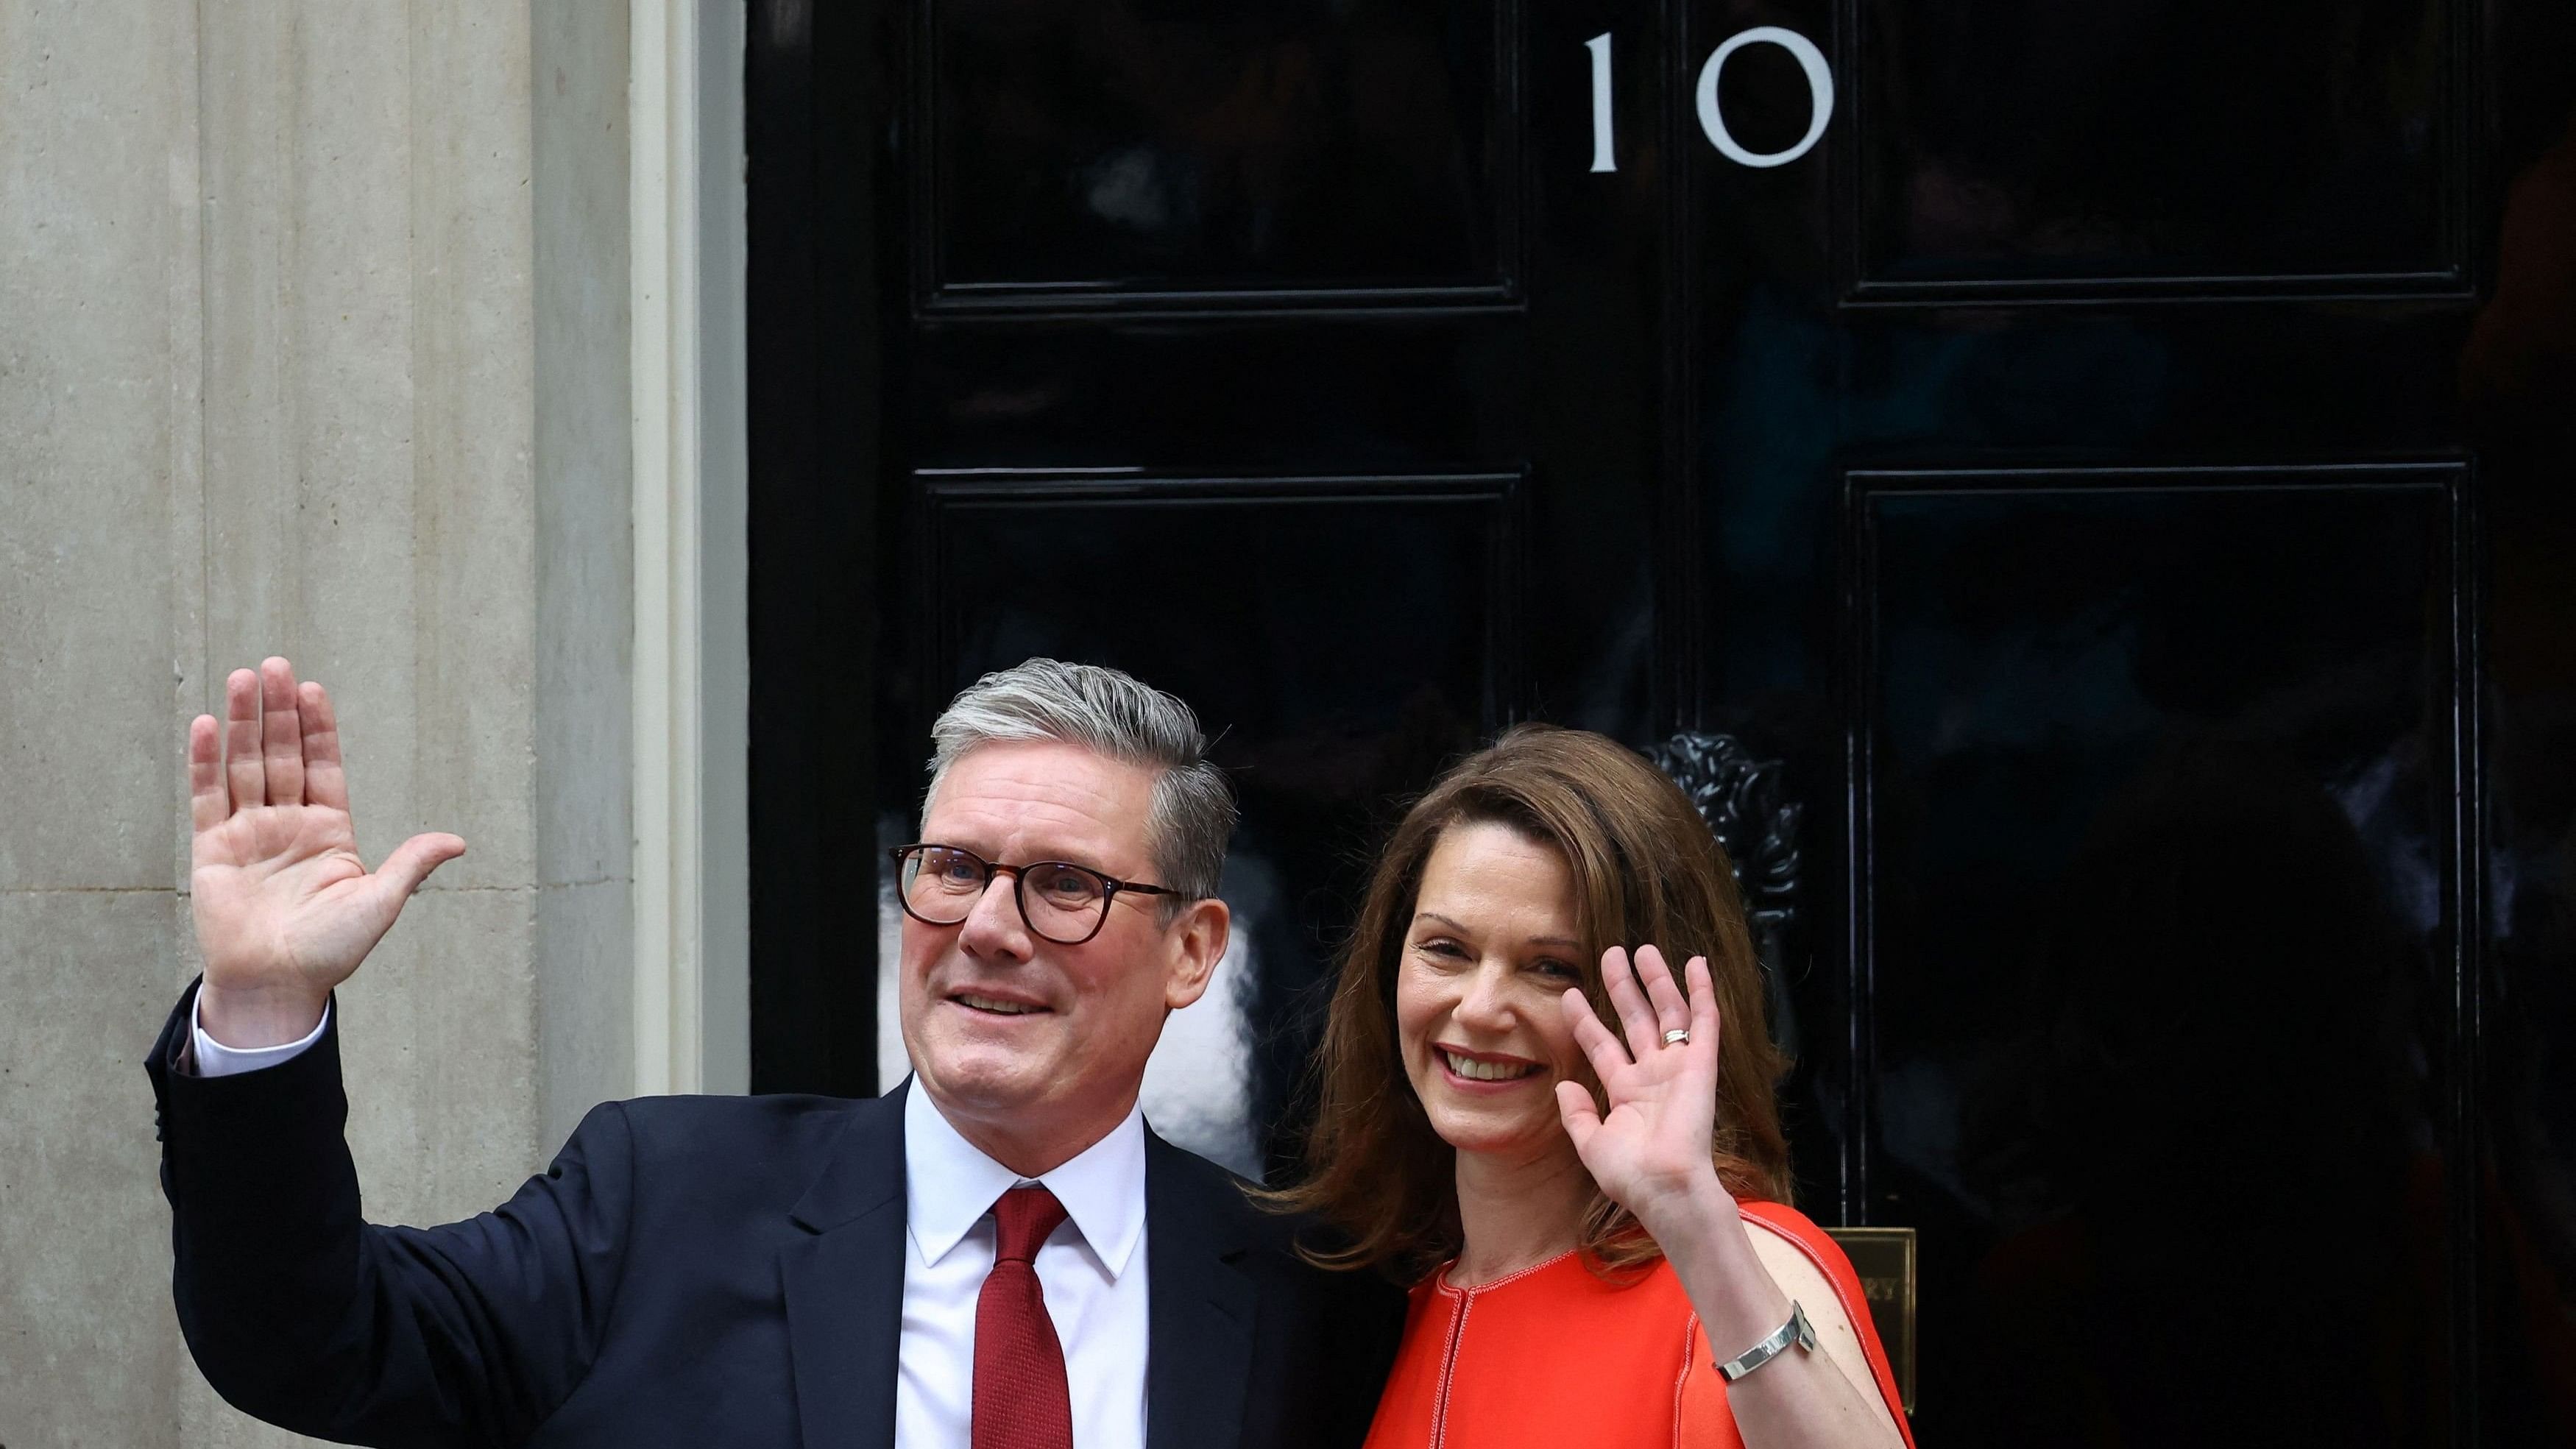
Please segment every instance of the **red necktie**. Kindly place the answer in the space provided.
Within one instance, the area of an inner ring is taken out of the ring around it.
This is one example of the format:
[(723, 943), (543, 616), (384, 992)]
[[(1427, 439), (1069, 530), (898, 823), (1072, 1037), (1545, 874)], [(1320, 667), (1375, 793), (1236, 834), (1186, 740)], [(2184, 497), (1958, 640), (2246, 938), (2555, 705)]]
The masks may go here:
[(971, 1449), (1073, 1449), (1066, 1363), (1032, 1262), (1038, 1249), (1068, 1214), (1048, 1189), (1034, 1186), (1007, 1190), (993, 1207), (998, 1231), (997, 1259), (978, 1296), (972, 1389)]

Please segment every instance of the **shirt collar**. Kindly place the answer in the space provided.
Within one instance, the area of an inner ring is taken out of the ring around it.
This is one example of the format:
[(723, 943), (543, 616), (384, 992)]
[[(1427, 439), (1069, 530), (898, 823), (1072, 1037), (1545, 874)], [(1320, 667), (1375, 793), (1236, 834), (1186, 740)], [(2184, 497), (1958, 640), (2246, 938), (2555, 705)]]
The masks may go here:
[[(907, 1092), (904, 1110), (907, 1225), (915, 1249), (924, 1263), (935, 1264), (951, 1252), (1005, 1191), (1026, 1181), (976, 1148), (951, 1124), (916, 1077)], [(1124, 1273), (1144, 1226), (1144, 1125), (1139, 1102), (1103, 1139), (1036, 1180), (1056, 1195), (1088, 1249), (1113, 1282)]]

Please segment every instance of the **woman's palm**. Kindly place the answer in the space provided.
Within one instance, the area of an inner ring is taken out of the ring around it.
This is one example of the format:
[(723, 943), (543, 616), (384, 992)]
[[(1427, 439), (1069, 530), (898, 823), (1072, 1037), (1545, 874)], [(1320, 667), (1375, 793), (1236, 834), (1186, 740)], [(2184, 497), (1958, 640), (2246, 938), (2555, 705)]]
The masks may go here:
[(1687, 999), (1655, 946), (1640, 947), (1633, 962), (1626, 951), (1614, 948), (1604, 954), (1603, 975), (1625, 1036), (1625, 1044), (1603, 1024), (1579, 992), (1566, 992), (1563, 1009), (1602, 1086), (1606, 1113), (1578, 1083), (1558, 1084), (1561, 1118), (1585, 1166), (1606, 1194), (1644, 1219), (1663, 1203), (1684, 1201), (1714, 1178), (1712, 1155), (1720, 1023), (1705, 959), (1689, 961)]

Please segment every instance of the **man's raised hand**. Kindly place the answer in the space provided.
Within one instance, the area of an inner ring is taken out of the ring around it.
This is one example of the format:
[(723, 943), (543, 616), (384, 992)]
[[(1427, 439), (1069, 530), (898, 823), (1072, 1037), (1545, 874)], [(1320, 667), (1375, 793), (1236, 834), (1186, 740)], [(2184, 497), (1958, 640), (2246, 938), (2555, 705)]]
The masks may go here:
[(288, 661), (272, 656), (256, 671), (236, 670), (227, 679), (225, 721), (201, 714), (190, 723), (188, 745), (192, 824), (192, 910), (204, 968), (199, 1020), (209, 1034), (226, 1046), (252, 1048), (296, 1041), (317, 1025), (329, 993), (348, 977), (391, 926), (406, 899), (437, 866), (465, 852), (465, 842), (453, 834), (427, 833), (406, 840), (371, 874), (357, 853), (332, 705), (321, 684), (296, 681)]

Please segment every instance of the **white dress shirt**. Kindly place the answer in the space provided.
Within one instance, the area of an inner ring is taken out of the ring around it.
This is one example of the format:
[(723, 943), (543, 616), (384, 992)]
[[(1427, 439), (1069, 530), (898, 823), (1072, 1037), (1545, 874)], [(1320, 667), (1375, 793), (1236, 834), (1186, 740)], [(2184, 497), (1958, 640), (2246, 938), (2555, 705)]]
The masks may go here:
[[(1144, 1186), (1144, 1124), (1140, 1108), (1134, 1109), (1100, 1142), (1035, 1181), (1052, 1191), (1069, 1216), (1037, 1253), (1034, 1265), (1067, 1365), (1074, 1449), (1143, 1449), (1149, 1317)], [(997, 1230), (989, 1209), (1004, 1191), (1027, 1182), (971, 1145), (945, 1118), (916, 1080), (905, 1095), (906, 1236), (895, 1438), (900, 1449), (969, 1449), (976, 1309), (981, 1288), (995, 1261)]]
[[(1149, 1312), (1144, 1173), (1144, 1123), (1140, 1105), (1102, 1140), (1040, 1178), (1069, 1215), (1039, 1250), (1033, 1264), (1066, 1361), (1075, 1449), (1144, 1449)], [(990, 1209), (1004, 1191), (1028, 1183), (966, 1141), (915, 1081), (905, 1095), (906, 1232), (895, 1436), (899, 1449), (970, 1449), (974, 1340), (979, 1293), (995, 1261), (997, 1232)], [(225, 1076), (279, 1064), (314, 1045), (329, 1021), (327, 1005), (322, 1023), (299, 1042), (258, 1049), (230, 1049), (210, 1038), (192, 1011), (192, 1047), (198, 1076)]]
[(321, 1019), (308, 1035), (298, 1041), (265, 1048), (241, 1049), (227, 1047), (211, 1038), (202, 1027), (202, 998), (201, 994), (191, 1002), (191, 1030), (194, 1073), (202, 1077), (223, 1077), (281, 1063), (298, 1055), (318, 1041), (329, 1021), (330, 1007), (326, 1002)]

